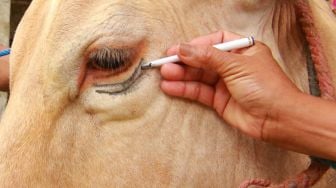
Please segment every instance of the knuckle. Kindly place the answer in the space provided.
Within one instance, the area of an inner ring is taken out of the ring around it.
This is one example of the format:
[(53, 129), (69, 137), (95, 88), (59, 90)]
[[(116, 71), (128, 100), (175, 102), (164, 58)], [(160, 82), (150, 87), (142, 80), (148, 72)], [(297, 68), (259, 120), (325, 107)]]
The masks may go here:
[(182, 90), (182, 96), (185, 97), (187, 96), (187, 88), (186, 83), (183, 83)]
[[(220, 57), (221, 61), (226, 63), (230, 63), (237, 60), (236, 59), (236, 58), (231, 57), (234, 55), (232, 54), (226, 53), (228, 54), (224, 54)], [(223, 64), (222, 62), (221, 65)]]
[(244, 61), (244, 59), (240, 58), (234, 58), (226, 56), (224, 56), (223, 61), (223, 63), (222, 63), (218, 66), (217, 71), (220, 75), (224, 76), (225, 74), (225, 77), (229, 77), (237, 74), (237, 70), (238, 72), (240, 71)]
[(216, 31), (215, 34), (217, 34), (221, 36), (222, 36), (227, 32), (223, 30), (218, 30), (220, 31)]
[(201, 90), (201, 86), (200, 83), (192, 83), (194, 84), (190, 84), (186, 90), (184, 96), (186, 98), (193, 100), (197, 100), (199, 98)]
[(213, 47), (211, 46), (206, 46), (204, 52), (205, 53), (204, 56), (205, 60), (210, 61), (213, 56)]
[(224, 38), (226, 31), (218, 31), (217, 30), (216, 35), (218, 35), (218, 38), (222, 39), (219, 41), (223, 42), (224, 40)]
[(202, 49), (203, 53), (202, 56), (202, 60), (203, 64), (207, 65), (207, 63), (208, 65), (213, 57), (214, 53), (213, 54), (213, 50), (212, 48), (214, 47), (209, 46), (205, 46), (203, 50)]
[(200, 83), (196, 83), (194, 86), (193, 91), (193, 99), (195, 100), (199, 98), (201, 90), (201, 84)]

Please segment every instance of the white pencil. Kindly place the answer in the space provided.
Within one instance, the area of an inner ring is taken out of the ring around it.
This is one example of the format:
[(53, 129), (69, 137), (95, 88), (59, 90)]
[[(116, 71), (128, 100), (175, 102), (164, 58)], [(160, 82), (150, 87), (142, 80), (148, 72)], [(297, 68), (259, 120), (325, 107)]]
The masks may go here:
[[(244, 38), (227, 42), (215, 45), (213, 46), (216, 48), (222, 51), (227, 51), (253, 46), (255, 43), (254, 39), (251, 35), (251, 37)], [(152, 68), (159, 67), (165, 64), (170, 63), (175, 63), (180, 61), (179, 57), (176, 55), (172, 56), (171, 56), (163, 58), (146, 63), (141, 66), (143, 70), (144, 69), (147, 69)]]

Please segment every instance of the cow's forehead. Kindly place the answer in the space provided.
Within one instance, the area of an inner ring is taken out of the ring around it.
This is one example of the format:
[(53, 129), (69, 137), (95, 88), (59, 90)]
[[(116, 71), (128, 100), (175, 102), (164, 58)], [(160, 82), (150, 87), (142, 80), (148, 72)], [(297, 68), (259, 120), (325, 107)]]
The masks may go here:
[[(195, 0), (179, 1), (175, 0), (171, 1), (131, 0), (126, 1), (120, 0), (115, 0), (111, 1), (105, 0), (98, 0), (92, 1), (80, 0), (58, 1), (55, 0), (51, 1), (36, 1), (36, 5), (43, 14), (38, 15), (44, 18), (31, 18), (42, 20), (39, 22), (30, 22), (35, 24), (39, 24), (43, 30), (47, 30), (48, 34), (48, 38), (53, 37), (63, 40), (55, 40), (52, 42), (62, 41), (72, 39), (76, 39), (73, 41), (79, 41), (79, 35), (86, 35), (88, 36), (99, 35), (103, 33), (112, 33), (116, 37), (130, 36), (140, 38), (144, 36), (158, 36), (152, 33), (172, 30), (177, 31), (178, 24), (186, 24), (189, 22), (198, 22), (200, 18), (210, 10), (214, 12), (219, 11), (219, 15), (226, 11), (226, 18), (222, 18), (229, 20), (235, 17), (235, 21), (227, 21), (233, 23), (239, 23), (238, 18), (245, 19), (244, 16), (235, 16), (241, 12), (247, 12), (253, 9), (262, 9), (266, 5), (274, 4), (272, 1), (258, 0), (224, 0), (201, 1)], [(203, 10), (205, 11), (197, 14), (198, 18), (188, 13)], [(206, 27), (206, 23), (199, 27)], [(161, 29), (156, 32), (156, 27)], [(218, 10), (217, 7), (223, 7)], [(253, 20), (248, 21), (253, 23)], [(195, 27), (199, 24), (194, 24)]]
[[(125, 1), (117, 0), (112, 1), (104, 0), (89, 1), (81, 0), (59, 1), (53, 0), (55, 1), (36, 1), (36, 6), (38, 6), (40, 10), (44, 10), (44, 15), (49, 18), (56, 17), (58, 22), (57, 23), (79, 25), (84, 22), (101, 21), (101, 24), (107, 23), (102, 21), (113, 19), (118, 20), (117, 17), (123, 17), (123, 19), (126, 23), (135, 19), (135, 17), (148, 18), (159, 20), (169, 21), (174, 20), (170, 17), (173, 15), (179, 17), (182, 19), (189, 19), (193, 20), (195, 18), (189, 17), (184, 17), (183, 12), (189, 12), (198, 11), (202, 9), (206, 11), (213, 10), (213, 12), (220, 10), (219, 15), (221, 12), (236, 13), (249, 11), (255, 9), (263, 9), (266, 5), (275, 4), (271, 1), (259, 0), (221, 0), (203, 1), (195, 0), (179, 1), (175, 0), (171, 1), (132, 0)], [(217, 9), (219, 7), (222, 9)]]
[(98, 34), (106, 32), (112, 33), (116, 36), (121, 36), (143, 32), (147, 29), (148, 22), (159, 21), (161, 20), (153, 16), (153, 11), (130, 3), (114, 1), (109, 2), (107, 1), (97, 1), (93, 3), (89, 3), (81, 1), (72, 2), (60, 4), (56, 12), (54, 12), (53, 24), (50, 29), (51, 32), (58, 32), (55, 34), (85, 34), (89, 35)]

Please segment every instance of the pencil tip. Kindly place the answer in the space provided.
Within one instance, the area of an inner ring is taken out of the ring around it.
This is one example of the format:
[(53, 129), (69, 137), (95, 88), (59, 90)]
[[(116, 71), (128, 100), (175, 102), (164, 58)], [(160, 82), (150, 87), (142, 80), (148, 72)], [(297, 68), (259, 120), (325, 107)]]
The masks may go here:
[(149, 63), (147, 64), (141, 65), (141, 69), (144, 70), (150, 69), (152, 67), (151, 63)]

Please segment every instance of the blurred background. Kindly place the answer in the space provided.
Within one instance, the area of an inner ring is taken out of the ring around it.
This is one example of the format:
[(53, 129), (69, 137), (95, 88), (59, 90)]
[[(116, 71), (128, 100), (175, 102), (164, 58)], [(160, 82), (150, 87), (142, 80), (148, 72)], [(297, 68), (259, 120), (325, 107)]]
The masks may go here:
[[(5, 45), (8, 46), (12, 43), (13, 37), (15, 33), (16, 28), (20, 21), (24, 13), (28, 7), (31, 2), (31, 0), (0, 0), (0, 43)], [(0, 117), (6, 103), (7, 97), (7, 93), (0, 92)]]

